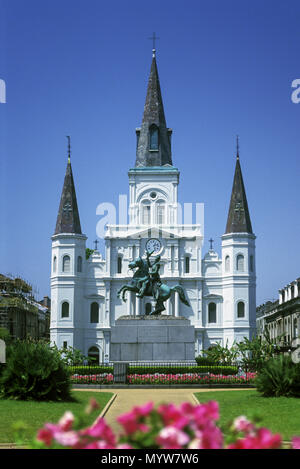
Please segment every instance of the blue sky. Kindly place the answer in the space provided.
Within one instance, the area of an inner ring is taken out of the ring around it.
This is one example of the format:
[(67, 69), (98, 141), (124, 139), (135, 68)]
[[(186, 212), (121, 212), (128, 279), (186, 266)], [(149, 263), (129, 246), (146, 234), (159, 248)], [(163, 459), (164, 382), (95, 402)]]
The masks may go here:
[(204, 254), (208, 249), (210, 236), (215, 240), (214, 247), (220, 253), (221, 238), (225, 228), (234, 171), (236, 134), (240, 135), (240, 157), (253, 228), (257, 238), (257, 304), (276, 298), (278, 289), (299, 276), (299, 202), (300, 104), (291, 102), (292, 81), (300, 77), (300, 3), (295, 1), (219, 0), (153, 1), (51, 0), (0, 0), (0, 78), (5, 80), (7, 89), (6, 104), (0, 104), (0, 201), (1, 217), (0, 272), (23, 276), (39, 290), (38, 297), (49, 294), (51, 244), (66, 166), (67, 135), (71, 135), (73, 171), (83, 232), (88, 236), (88, 246), (93, 247), (97, 223), (96, 206), (102, 202), (118, 203), (118, 194), (128, 194), (128, 171), (135, 163), (135, 129), (141, 122), (150, 67), (152, 42), (148, 39), (155, 30), (157, 37), (157, 59), (167, 123), (173, 130), (173, 162), (181, 172), (179, 202), (203, 202), (205, 206), (205, 231)]

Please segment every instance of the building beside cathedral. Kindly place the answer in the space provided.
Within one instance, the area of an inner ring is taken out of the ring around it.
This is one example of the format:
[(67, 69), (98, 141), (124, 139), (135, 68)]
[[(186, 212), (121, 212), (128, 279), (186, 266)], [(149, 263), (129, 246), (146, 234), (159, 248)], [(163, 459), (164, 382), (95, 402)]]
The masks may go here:
[(120, 316), (149, 314), (153, 311), (154, 301), (152, 297), (138, 298), (135, 293), (128, 292), (126, 304), (118, 298), (117, 291), (130, 280), (128, 264), (139, 256), (144, 256), (146, 250), (153, 250), (161, 256), (160, 274), (162, 281), (170, 286), (181, 284), (189, 300), (190, 306), (181, 303), (177, 293), (167, 301), (165, 314), (186, 317), (195, 328), (195, 355), (214, 344), (229, 345), (246, 337), (252, 337), (256, 328), (255, 236), (252, 229), (241, 168), (238, 149), (232, 190), (225, 232), (222, 237), (221, 257), (211, 248), (204, 256), (202, 251), (204, 227), (197, 224), (184, 225), (178, 223), (178, 201), (179, 169), (173, 165), (171, 150), (171, 129), (167, 128), (154, 49), (142, 123), (137, 130), (136, 165), (128, 171), (129, 181), (129, 219), (126, 225), (108, 225), (105, 237), (105, 258), (97, 250), (86, 260), (86, 236), (82, 233), (70, 158), (68, 160), (55, 231), (52, 238), (51, 293), (51, 340), (60, 348), (71, 346), (102, 361), (109, 360), (111, 327)]

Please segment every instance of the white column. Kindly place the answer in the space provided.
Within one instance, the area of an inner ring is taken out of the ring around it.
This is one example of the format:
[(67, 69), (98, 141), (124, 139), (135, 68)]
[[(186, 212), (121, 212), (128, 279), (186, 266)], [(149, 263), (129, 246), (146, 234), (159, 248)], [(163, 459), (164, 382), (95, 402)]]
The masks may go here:
[(200, 282), (197, 282), (197, 319), (199, 326), (202, 326), (202, 286)]
[(176, 245), (175, 246), (175, 256), (174, 263), (175, 271), (175, 275), (178, 274), (179, 270), (179, 248), (178, 244)]
[(103, 331), (104, 341), (104, 362), (109, 362), (110, 356), (109, 352), (110, 336), (110, 332), (106, 331), (104, 333)]
[(111, 249), (110, 240), (106, 240), (106, 271), (110, 276), (111, 274)]
[(168, 300), (166, 302), (166, 314), (169, 315), (170, 315), (170, 298), (168, 298)]

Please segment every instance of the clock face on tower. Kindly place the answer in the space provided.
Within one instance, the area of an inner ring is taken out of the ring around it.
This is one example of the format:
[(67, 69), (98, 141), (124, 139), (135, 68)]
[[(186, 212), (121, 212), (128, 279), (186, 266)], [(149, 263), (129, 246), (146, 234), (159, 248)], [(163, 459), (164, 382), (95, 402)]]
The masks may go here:
[(154, 254), (158, 253), (161, 249), (161, 243), (158, 239), (154, 238), (150, 238), (146, 243), (146, 250), (149, 252), (153, 251)]

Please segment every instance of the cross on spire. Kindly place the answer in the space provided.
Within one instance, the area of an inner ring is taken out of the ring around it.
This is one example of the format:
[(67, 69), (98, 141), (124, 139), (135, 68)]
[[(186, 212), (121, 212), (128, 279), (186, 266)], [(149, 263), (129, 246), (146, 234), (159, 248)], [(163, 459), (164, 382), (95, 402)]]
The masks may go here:
[(239, 135), (237, 135), (236, 138), (236, 154), (238, 160), (239, 158)]
[(155, 42), (158, 38), (159, 40), (159, 37), (157, 37), (155, 32), (153, 32), (153, 36), (148, 38), (149, 39), (153, 41), (153, 46), (152, 50), (153, 54), (153, 57), (155, 57), (156, 50), (156, 46)]
[(213, 245), (212, 245), (214, 241), (211, 237), (209, 241), (210, 245), (210, 250), (213, 250)]
[(95, 246), (95, 250), (97, 251), (99, 241), (96, 239), (94, 242)]
[(68, 161), (70, 161), (71, 152), (70, 137), (71, 136), (66, 136), (68, 140)]

